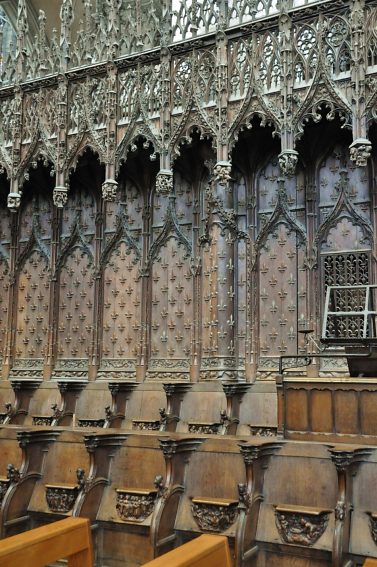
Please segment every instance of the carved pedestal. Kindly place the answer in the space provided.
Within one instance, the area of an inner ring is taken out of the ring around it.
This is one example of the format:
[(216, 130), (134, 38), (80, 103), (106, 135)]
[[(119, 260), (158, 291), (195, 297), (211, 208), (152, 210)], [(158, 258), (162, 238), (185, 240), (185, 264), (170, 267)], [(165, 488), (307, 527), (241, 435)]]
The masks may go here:
[(36, 430), (34, 431), (22, 431), (17, 433), (17, 439), (22, 452), (22, 460), (20, 469), (16, 469), (12, 464), (8, 464), (7, 471), (7, 479), (1, 479), (0, 485), (3, 496), (3, 500), (0, 512), (0, 537), (4, 537), (25, 530), (25, 523), (28, 519), (27, 510), (29, 503), (35, 484), (42, 476), (44, 468), (44, 463), (50, 444), (56, 440), (60, 432), (52, 431), (44, 431)]
[(239, 485), (239, 516), (236, 534), (235, 549), (235, 566), (239, 567), (252, 564), (250, 562), (257, 552), (256, 538), (259, 516), (260, 507), (263, 500), (263, 492), (264, 476), (271, 456), (275, 454), (281, 447), (281, 444), (272, 442), (257, 445), (253, 444), (243, 443), (239, 444), (241, 453), (244, 460), (246, 471), (246, 483)]
[(334, 446), (329, 448), (331, 458), (336, 468), (338, 480), (338, 492), (337, 503), (335, 509), (335, 526), (333, 542), (332, 563), (333, 567), (343, 567), (348, 558), (350, 541), (351, 522), (351, 518), (353, 507), (353, 481), (359, 467), (371, 453), (372, 449), (367, 448), (345, 449)]
[(236, 434), (238, 423), (239, 425), (240, 407), (243, 396), (249, 388), (249, 385), (245, 383), (225, 383), (225, 381), (222, 385), (226, 397), (227, 403), (226, 414), (228, 419), (227, 421), (226, 434), (232, 435)]
[(165, 552), (172, 547), (176, 537), (174, 529), (178, 507), (184, 490), (186, 468), (189, 462), (191, 455), (206, 440), (197, 438), (175, 439), (164, 438), (160, 440), (160, 446), (164, 456), (166, 468), (165, 475), (165, 483), (162, 476), (155, 477), (155, 485), (157, 489), (157, 497), (151, 523), (151, 541), (155, 557)]
[(180, 419), (180, 412), (183, 399), (186, 392), (191, 388), (191, 384), (185, 383), (164, 383), (163, 386), (166, 396), (167, 401), (166, 414), (166, 418), (165, 431), (175, 431), (178, 423)]
[(9, 406), (7, 409), (7, 415), (4, 419), (3, 423), (6, 424), (8, 423), (20, 425), (24, 423), (26, 415), (28, 415), (30, 402), (35, 390), (40, 386), (41, 382), (37, 380), (30, 380), (26, 379), (22, 380), (12, 381), (11, 383), (15, 396), (15, 402), (14, 406)]

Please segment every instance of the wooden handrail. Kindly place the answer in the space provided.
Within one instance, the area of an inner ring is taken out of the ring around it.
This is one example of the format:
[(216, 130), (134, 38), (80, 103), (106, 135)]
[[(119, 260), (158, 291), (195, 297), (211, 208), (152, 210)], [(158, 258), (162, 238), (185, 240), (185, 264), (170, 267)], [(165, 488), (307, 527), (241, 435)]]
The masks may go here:
[(145, 564), (144, 567), (232, 567), (231, 559), (227, 537), (223, 536), (207, 535), (203, 535)]
[(67, 518), (5, 539), (0, 542), (0, 567), (11, 567), (24, 565), (30, 567), (43, 567), (50, 563), (68, 557), (68, 567), (93, 567), (94, 561), (90, 524), (89, 520), (84, 518)]
[(377, 559), (369, 558), (368, 558), (363, 565), (363, 567), (377, 567)]

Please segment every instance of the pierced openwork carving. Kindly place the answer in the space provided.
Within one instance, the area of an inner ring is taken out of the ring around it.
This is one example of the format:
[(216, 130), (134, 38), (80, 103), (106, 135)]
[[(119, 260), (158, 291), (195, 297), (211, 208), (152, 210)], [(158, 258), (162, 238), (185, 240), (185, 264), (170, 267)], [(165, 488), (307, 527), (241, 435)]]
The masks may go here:
[(261, 437), (275, 437), (277, 434), (277, 427), (257, 426), (249, 425), (250, 429), (250, 432), (252, 436)]
[(315, 544), (325, 531), (328, 523), (330, 510), (326, 510), (302, 509), (291, 506), (282, 507), (278, 506), (275, 510), (276, 525), (283, 541), (289, 543), (298, 545), (311, 546)]
[(132, 425), (134, 430), (145, 431), (158, 431), (160, 428), (160, 424), (161, 426), (160, 420), (132, 420)]
[(78, 427), (88, 428), (93, 427), (103, 428), (106, 420), (102, 418), (98, 418), (100, 419), (79, 419), (77, 423)]
[(116, 490), (117, 494), (116, 508), (118, 515), (123, 521), (134, 522), (142, 522), (148, 518), (152, 514), (154, 507), (157, 494), (157, 490), (142, 490), (121, 488)]
[(235, 521), (237, 517), (238, 500), (217, 499), (193, 498), (191, 507), (193, 518), (202, 531), (219, 532), (226, 531)]

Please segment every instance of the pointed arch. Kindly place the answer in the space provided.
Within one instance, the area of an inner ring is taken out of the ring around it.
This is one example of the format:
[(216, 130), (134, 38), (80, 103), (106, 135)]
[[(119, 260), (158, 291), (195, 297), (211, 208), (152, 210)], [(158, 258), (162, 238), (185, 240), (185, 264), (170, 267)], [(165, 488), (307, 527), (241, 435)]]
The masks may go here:
[(49, 266), (50, 260), (50, 252), (48, 248), (44, 243), (41, 236), (40, 229), (39, 216), (37, 213), (33, 213), (32, 230), (26, 245), (17, 259), (15, 269), (16, 273), (17, 272), (21, 271), (26, 262), (33, 252), (38, 252), (44, 259), (48, 267)]
[(358, 212), (349, 198), (347, 190), (349, 187), (349, 180), (347, 171), (340, 171), (340, 179), (338, 183), (339, 194), (338, 199), (332, 211), (323, 222), (318, 229), (317, 233), (314, 240), (314, 249), (317, 250), (326, 239), (331, 229), (335, 228), (340, 221), (345, 218), (349, 220), (351, 224), (360, 228), (365, 239), (369, 240), (371, 245), (373, 241), (373, 231), (367, 220)]
[(255, 242), (253, 267), (254, 269), (259, 252), (265, 243), (268, 237), (278, 225), (283, 224), (290, 230), (294, 231), (297, 235), (299, 245), (307, 247), (307, 238), (305, 229), (301, 223), (296, 219), (290, 210), (288, 204), (286, 191), (284, 185), (284, 179), (280, 178), (278, 181), (279, 185), (277, 197), (277, 202), (274, 210), (270, 218), (259, 234)]
[(136, 241), (130, 233), (127, 221), (127, 216), (122, 208), (117, 216), (115, 232), (105, 247), (101, 256), (99, 269), (103, 271), (112, 254), (119, 248), (123, 241), (135, 254), (136, 258), (135, 264), (141, 257), (141, 251)]
[(81, 218), (81, 211), (77, 211), (76, 217), (73, 225), (71, 229), (71, 233), (69, 238), (65, 243), (58, 257), (56, 264), (54, 276), (56, 277), (58, 273), (62, 268), (65, 264), (66, 260), (72, 251), (77, 248), (81, 249), (84, 254), (88, 256), (89, 264), (94, 264), (94, 258), (91, 250), (87, 242), (83, 233)]
[(148, 270), (157, 257), (160, 250), (171, 237), (175, 238), (179, 244), (183, 246), (186, 252), (186, 257), (192, 257), (192, 246), (189, 240), (182, 231), (177, 218), (175, 208), (175, 196), (169, 196), (169, 203), (165, 217), (163, 227), (157, 239), (152, 243), (147, 260), (147, 268)]

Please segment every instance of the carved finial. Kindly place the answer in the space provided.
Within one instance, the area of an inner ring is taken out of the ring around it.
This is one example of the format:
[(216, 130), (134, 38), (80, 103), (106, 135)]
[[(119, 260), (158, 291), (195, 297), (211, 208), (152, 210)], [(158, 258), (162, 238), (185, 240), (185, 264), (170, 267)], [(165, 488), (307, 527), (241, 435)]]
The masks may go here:
[(60, 40), (61, 62), (61, 67), (64, 71), (70, 58), (71, 32), (71, 26), (74, 18), (73, 13), (72, 0), (62, 0), (60, 12), (61, 28)]
[(17, 30), (16, 57), (15, 55), (16, 69), (16, 76), (22, 81), (23, 75), (24, 62), (26, 53), (26, 38), (28, 31), (28, 24), (27, 13), (26, 0), (18, 0), (17, 18), (17, 22), (16, 26)]

